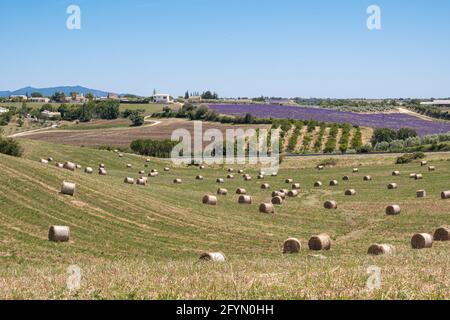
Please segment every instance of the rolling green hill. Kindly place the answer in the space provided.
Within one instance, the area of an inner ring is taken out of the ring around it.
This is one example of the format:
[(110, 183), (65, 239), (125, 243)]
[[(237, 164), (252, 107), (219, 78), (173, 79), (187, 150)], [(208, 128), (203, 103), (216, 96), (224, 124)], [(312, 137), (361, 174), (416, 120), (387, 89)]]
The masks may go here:
[[(336, 167), (318, 171), (314, 167), (318, 159), (288, 159), (283, 164), (278, 176), (257, 180), (257, 168), (246, 168), (254, 180), (246, 182), (235, 172), (235, 180), (227, 180), (220, 187), (228, 188), (228, 196), (218, 196), (218, 206), (207, 206), (200, 203), (204, 194), (215, 195), (217, 188), (216, 178), (226, 178), (226, 168), (221, 166), (201, 170), (195, 167), (173, 167), (169, 173), (162, 170), (170, 163), (154, 159), (145, 167), (145, 158), (128, 154), (121, 158), (113, 152), (23, 140), (24, 156), (18, 159), (0, 154), (0, 298), (79, 298), (172, 299), (176, 298), (237, 299), (282, 299), (343, 298), (409, 299), (417, 298), (448, 299), (450, 295), (450, 242), (435, 242), (432, 249), (416, 250), (410, 249), (410, 237), (417, 232), (433, 233), (436, 228), (450, 223), (450, 200), (440, 200), (440, 192), (450, 187), (450, 154), (435, 154), (427, 160), (438, 169), (433, 173), (416, 163), (399, 166), (390, 161), (355, 156), (353, 161), (361, 164), (359, 173), (351, 174), (352, 161), (341, 161)], [(291, 177), (302, 186), (299, 198), (288, 198), (272, 215), (260, 214), (258, 210), (259, 203), (271, 201), (271, 191), (291, 187), (283, 181)], [(52, 243), (47, 240), (48, 227), (52, 225), (66, 225), (71, 227), (71, 241), (67, 243)], [(308, 237), (325, 232), (334, 240), (330, 251), (315, 252), (308, 250)], [(138, 170), (148, 170), (156, 168), (161, 176), (149, 179), (149, 186), (126, 185), (122, 182), (125, 176), (138, 177)], [(76, 291), (66, 290), (67, 266), (77, 264), (82, 270), (81, 290)], [(382, 274), (382, 288), (371, 292), (366, 288), (367, 268), (373, 265), (380, 267)], [(374, 243), (391, 243), (398, 250), (394, 256), (367, 256), (367, 248)], [(225, 263), (198, 263), (198, 255), (204, 251), (222, 251), (228, 259)], [(281, 255), (282, 241), (292, 236), (301, 240), (302, 248), (299, 254)], [(89, 175), (80, 170), (73, 172), (57, 168), (53, 163), (70, 161), (94, 168), (94, 174)], [(245, 187), (253, 199), (253, 205), (238, 205), (235, 193), (236, 187)], [(77, 183), (75, 197), (58, 194), (63, 180)], [(394, 203), (403, 207), (399, 216), (385, 216), (385, 207)], [(338, 202), (338, 210), (325, 210), (322, 203), (330, 198)], [(106, 164), (108, 176), (100, 176), (95, 173), (99, 163)], [(343, 191), (350, 187), (357, 189), (356, 197), (345, 197)], [(409, 172), (423, 173), (424, 180), (409, 180)], [(424, 188), (429, 196), (423, 199), (415, 198), (415, 191)], [(37, 160), (51, 156), (56, 160), (46, 166)], [(398, 182), (399, 190), (387, 190), (386, 185), (391, 182)], [(327, 186), (331, 178), (340, 181), (337, 187)], [(323, 188), (312, 188), (315, 180), (323, 181)], [(260, 190), (262, 182), (270, 183), (271, 190)], [(392, 178), (391, 173), (394, 168), (401, 171), (401, 176)], [(369, 173), (374, 181), (364, 182), (362, 177)], [(181, 178), (184, 182), (178, 185), (171, 182), (175, 178)], [(194, 179), (199, 173), (206, 178), (202, 182)], [(350, 182), (341, 181), (342, 175), (350, 175)], [(133, 164), (131, 169), (126, 168), (127, 163)]]

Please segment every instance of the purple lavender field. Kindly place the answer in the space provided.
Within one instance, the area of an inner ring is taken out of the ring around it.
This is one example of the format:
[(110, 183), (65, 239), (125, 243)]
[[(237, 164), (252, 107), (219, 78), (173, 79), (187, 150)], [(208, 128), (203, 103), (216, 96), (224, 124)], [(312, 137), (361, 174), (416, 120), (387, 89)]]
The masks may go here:
[(376, 128), (384, 128), (399, 129), (405, 127), (413, 129), (421, 136), (432, 134), (445, 133), (450, 132), (450, 122), (434, 121), (428, 121), (411, 115), (400, 113), (380, 114), (360, 114), (348, 112), (344, 112), (322, 108), (289, 106), (269, 105), (236, 105), (210, 104), (210, 108), (222, 114), (241, 116), (249, 113), (258, 118), (283, 118), (305, 120), (316, 120), (324, 122), (350, 123), (354, 125)]

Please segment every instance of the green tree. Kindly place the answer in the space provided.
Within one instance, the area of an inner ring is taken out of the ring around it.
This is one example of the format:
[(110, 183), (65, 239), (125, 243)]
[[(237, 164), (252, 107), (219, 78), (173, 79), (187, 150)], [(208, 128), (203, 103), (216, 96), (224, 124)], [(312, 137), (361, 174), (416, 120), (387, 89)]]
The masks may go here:
[(387, 128), (377, 128), (379, 129), (375, 129), (371, 140), (373, 146), (380, 142), (387, 141), (385, 142), (390, 142), (396, 139), (397, 139), (397, 132), (394, 130)]
[(51, 98), (53, 101), (62, 103), (65, 102), (65, 94), (62, 92), (55, 92), (52, 96)]
[(405, 140), (409, 138), (416, 137), (417, 137), (417, 133), (415, 130), (408, 128), (401, 128), (397, 133), (397, 139), (400, 140)]
[(43, 95), (41, 93), (37, 92), (33, 92), (32, 94), (31, 92), (31, 97), (35, 98), (39, 97), (43, 97)]
[(133, 126), (142, 126), (144, 124), (145, 120), (143, 116), (136, 112), (130, 116), (130, 120), (132, 121)]
[(94, 100), (94, 95), (90, 92), (89, 92), (84, 96), (90, 101)]

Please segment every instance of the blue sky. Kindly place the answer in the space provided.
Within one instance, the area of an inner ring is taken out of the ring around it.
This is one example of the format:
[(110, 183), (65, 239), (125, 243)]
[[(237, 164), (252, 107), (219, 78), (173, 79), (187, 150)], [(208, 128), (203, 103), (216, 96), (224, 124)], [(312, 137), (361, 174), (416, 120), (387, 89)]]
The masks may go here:
[[(450, 97), (450, 0), (341, 0), (94, 0), (0, 0), (0, 90), (10, 90), (29, 85), (39, 87), (66, 85), (80, 85), (103, 90), (151, 95), (153, 89), (176, 96), (181, 95), (188, 89), (192, 91), (215, 90), (222, 96), (257, 96), (261, 95), (294, 97)], [(381, 7), (382, 30), (369, 31), (366, 26), (367, 7), (373, 3)], [(66, 9), (71, 3), (81, 7), (81, 30), (68, 30)]]

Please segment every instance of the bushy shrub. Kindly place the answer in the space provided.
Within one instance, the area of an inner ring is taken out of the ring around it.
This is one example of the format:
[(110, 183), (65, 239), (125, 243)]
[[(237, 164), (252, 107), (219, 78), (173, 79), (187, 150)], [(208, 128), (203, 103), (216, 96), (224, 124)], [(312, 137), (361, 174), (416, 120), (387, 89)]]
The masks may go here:
[(375, 151), (382, 152), (388, 151), (390, 146), (390, 143), (386, 141), (382, 141), (382, 142), (377, 143), (374, 148)]
[(421, 139), (418, 137), (411, 137), (407, 139), (406, 139), (404, 143), (404, 146), (407, 147), (411, 147), (420, 146), (421, 144)]
[(415, 160), (425, 158), (425, 154), (421, 152), (418, 152), (414, 153), (408, 153), (401, 156), (397, 158), (396, 163), (399, 164), (404, 164), (409, 163)]
[(0, 153), (12, 156), (19, 157), (22, 155), (23, 150), (19, 143), (15, 140), (11, 139), (7, 139), (0, 137)]
[(393, 140), (389, 145), (389, 151), (392, 152), (398, 152), (403, 151), (404, 147), (404, 143), (403, 140)]
[(169, 158), (171, 155), (172, 149), (180, 142), (168, 140), (159, 141), (157, 140), (143, 139), (139, 139), (133, 141), (130, 145), (131, 150), (136, 153), (141, 155), (157, 157), (164, 158)]
[(357, 148), (356, 147), (357, 153), (368, 153), (372, 152), (373, 149), (371, 145), (370, 144), (366, 144), (361, 146)]

